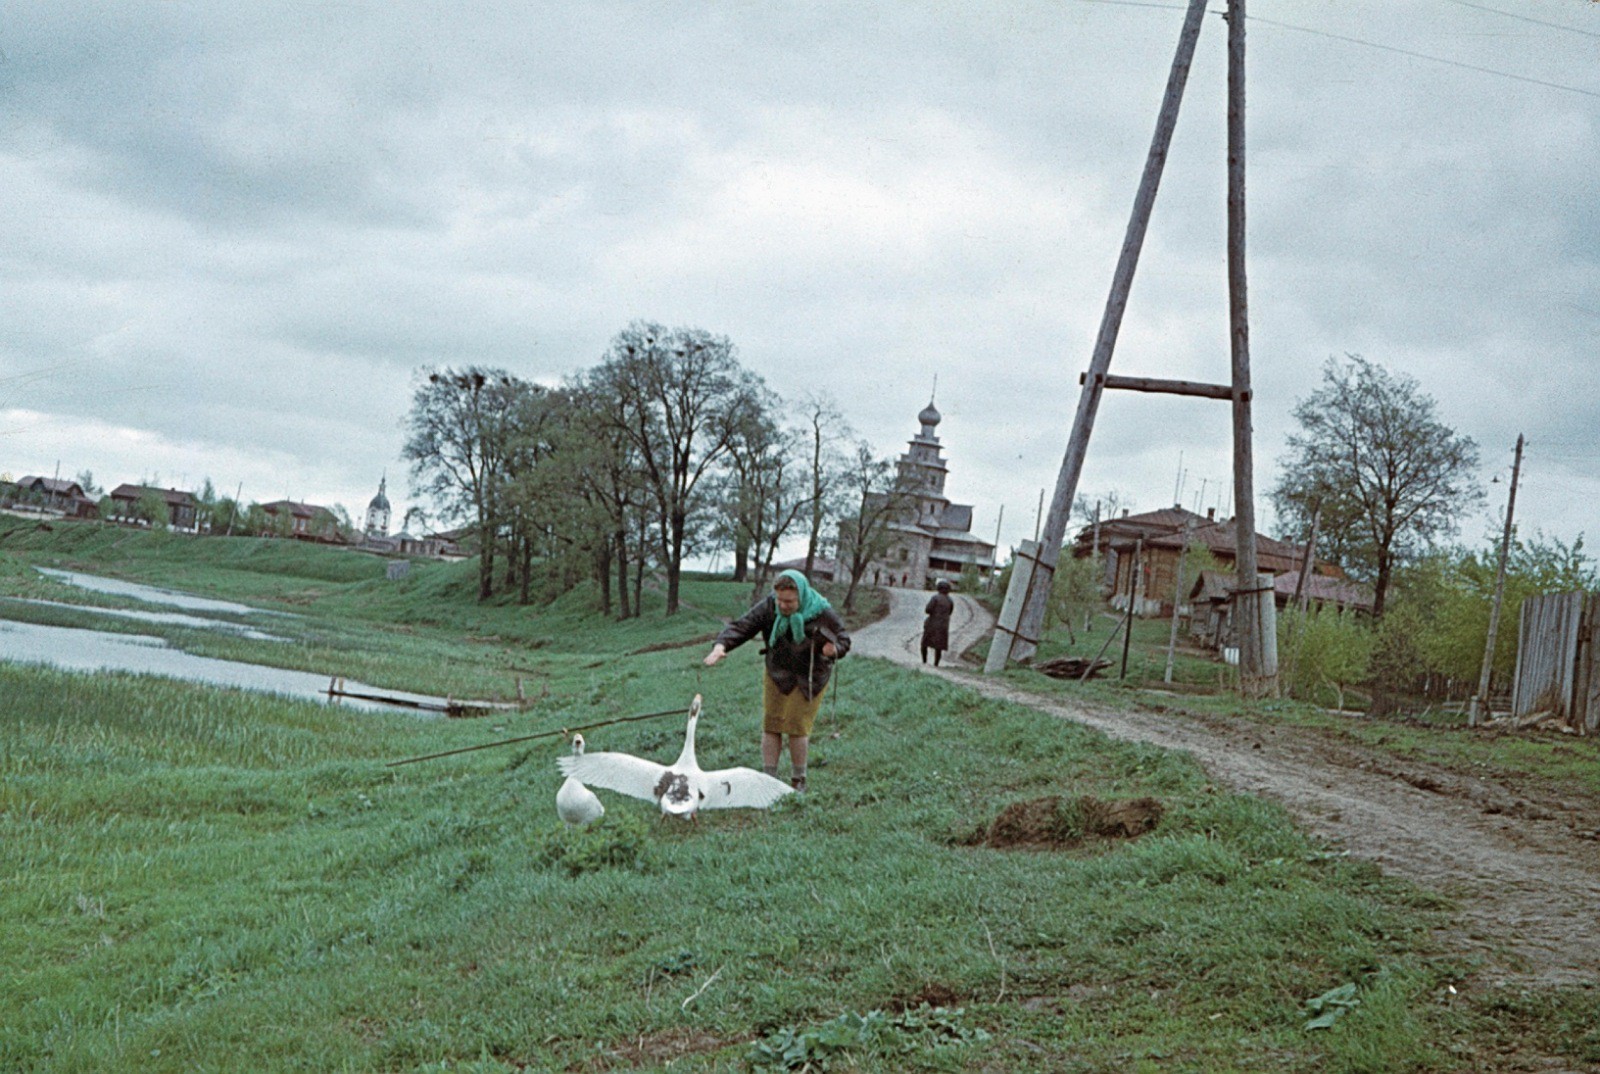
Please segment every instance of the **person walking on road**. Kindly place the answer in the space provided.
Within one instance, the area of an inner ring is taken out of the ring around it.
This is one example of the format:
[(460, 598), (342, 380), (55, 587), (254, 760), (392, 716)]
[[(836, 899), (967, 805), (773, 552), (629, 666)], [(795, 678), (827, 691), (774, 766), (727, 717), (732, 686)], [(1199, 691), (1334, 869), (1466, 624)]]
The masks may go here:
[(727, 653), (759, 634), (766, 643), (764, 654), (762, 761), (765, 774), (776, 777), (785, 737), (791, 762), (791, 784), (796, 791), (806, 791), (809, 737), (835, 662), (850, 650), (850, 639), (841, 618), (798, 570), (784, 570), (775, 581), (772, 592), (720, 633), (703, 664), (714, 667)]
[(935, 667), (940, 665), (943, 652), (949, 648), (949, 627), (954, 608), (953, 598), (949, 595), (951, 587), (947, 580), (941, 579), (936, 583), (936, 593), (929, 600), (924, 610), (926, 616), (923, 628), (920, 647), (922, 663), (927, 664), (929, 651), (933, 651), (933, 663)]

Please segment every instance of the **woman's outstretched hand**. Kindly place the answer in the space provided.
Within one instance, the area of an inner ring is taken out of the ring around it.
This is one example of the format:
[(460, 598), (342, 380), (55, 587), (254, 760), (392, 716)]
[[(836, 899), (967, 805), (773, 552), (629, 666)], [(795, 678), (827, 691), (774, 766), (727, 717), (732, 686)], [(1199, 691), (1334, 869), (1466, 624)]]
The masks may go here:
[(714, 666), (722, 660), (726, 654), (726, 650), (724, 646), (720, 644), (716, 644), (705, 658), (703, 662), (705, 666)]

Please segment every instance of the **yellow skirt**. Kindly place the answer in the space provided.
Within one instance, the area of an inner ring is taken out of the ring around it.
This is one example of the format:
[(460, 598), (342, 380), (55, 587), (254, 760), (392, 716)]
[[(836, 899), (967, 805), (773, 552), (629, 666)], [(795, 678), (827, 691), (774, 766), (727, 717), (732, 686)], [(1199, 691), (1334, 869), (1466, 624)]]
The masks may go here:
[(798, 686), (786, 695), (780, 692), (770, 677), (763, 673), (764, 691), (763, 695), (764, 713), (763, 729), (766, 733), (806, 737), (811, 735), (815, 718), (826, 690), (826, 686), (808, 701)]

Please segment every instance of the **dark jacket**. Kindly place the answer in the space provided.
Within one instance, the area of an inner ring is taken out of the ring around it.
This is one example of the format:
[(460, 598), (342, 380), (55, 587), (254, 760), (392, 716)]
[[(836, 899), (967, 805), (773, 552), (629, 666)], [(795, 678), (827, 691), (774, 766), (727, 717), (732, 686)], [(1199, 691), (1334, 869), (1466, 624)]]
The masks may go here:
[(925, 606), (926, 619), (924, 624), (921, 644), (926, 647), (941, 650), (949, 649), (949, 626), (954, 607), (953, 599), (946, 593), (936, 593)]
[[(775, 644), (768, 641), (777, 616), (775, 597), (769, 595), (740, 618), (730, 623), (717, 637), (716, 642), (730, 652), (747, 640), (758, 638), (763, 644), (766, 672), (780, 693), (789, 694), (798, 686), (807, 700), (814, 698), (828, 683), (835, 660), (849, 652), (850, 639), (841, 619), (830, 607), (804, 625), (804, 639), (796, 642), (786, 630)], [(830, 641), (836, 646), (837, 658), (823, 656), (822, 645)]]

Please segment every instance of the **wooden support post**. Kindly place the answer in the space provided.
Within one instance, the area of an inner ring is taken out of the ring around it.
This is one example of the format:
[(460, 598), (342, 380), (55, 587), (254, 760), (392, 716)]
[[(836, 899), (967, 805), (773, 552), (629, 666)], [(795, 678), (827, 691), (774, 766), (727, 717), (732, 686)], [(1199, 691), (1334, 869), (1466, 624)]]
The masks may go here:
[[(1028, 590), (1031, 579), (1026, 578), (1019, 583), (1019, 575), (1031, 575), (1034, 570), (1038, 554), (1038, 543), (1030, 540), (1022, 540), (1013, 560), (1011, 580), (997, 622), (995, 635), (991, 650), (1002, 645), (1002, 639), (1022, 641), (1030, 655), (1037, 646), (1037, 636), (1019, 640), (1018, 623), (1022, 612), (1023, 598)], [(1003, 662), (1000, 668), (990, 668), (986, 665), (986, 671), (1003, 670)], [(1012, 645), (1013, 650), (1024, 645)]]
[(1309, 600), (1309, 576), (1314, 569), (1315, 561), (1315, 548), (1320, 517), (1321, 506), (1320, 501), (1314, 507), (1305, 555), (1302, 561), (1292, 603), (1303, 613), (1307, 611)]
[(1119, 679), (1125, 679), (1128, 664), (1132, 625), (1135, 614), (1135, 606), (1138, 598), (1140, 575), (1142, 568), (1142, 538), (1136, 540), (1133, 564), (1130, 572), (1128, 606), (1125, 619), (1125, 626)]
[(1186, 518), (1183, 530), (1183, 537), (1178, 560), (1174, 593), (1174, 607), (1172, 612), (1164, 678), (1164, 682), (1170, 684), (1173, 680), (1175, 649), (1179, 620), (1179, 611), (1183, 596), (1183, 587), (1185, 562), (1192, 524)]
[(1228, 14), (1228, 177), (1227, 216), (1233, 411), (1237, 594), (1240, 628), (1240, 685), (1246, 697), (1274, 697), (1278, 690), (1275, 641), (1276, 607), (1270, 585), (1263, 591), (1257, 568), (1255, 513), (1254, 506), (1250, 367), (1246, 273), (1245, 154), (1245, 0), (1230, 0)]
[(1516, 445), (1503, 534), (1498, 563), (1496, 583), (1478, 689), (1469, 705), (1468, 726), (1478, 726), (1483, 713), (1487, 710), (1494, 652), (1502, 606), (1510, 542), (1512, 536), (1515, 501), (1525, 438), (1520, 433)]
[[(1080, 478), (1089, 439), (1109, 365), (1171, 141), (1205, 11), (1207, 0), (1190, 0), (1166, 86), (1160, 111), (1099, 330), (1086, 382), (1080, 396), (1071, 436), (1059, 471), (1048, 518), (1039, 539), (1039, 562), (1021, 596), (1021, 614), (1015, 634), (996, 633), (985, 666), (986, 673), (996, 673), (1010, 661), (1032, 653), (1032, 648), (1016, 644), (1026, 635), (1037, 637), (1043, 626), (1053, 574), (1058, 560), (1071, 505)], [(1018, 587), (1017, 572), (1013, 572), (1011, 587)]]

